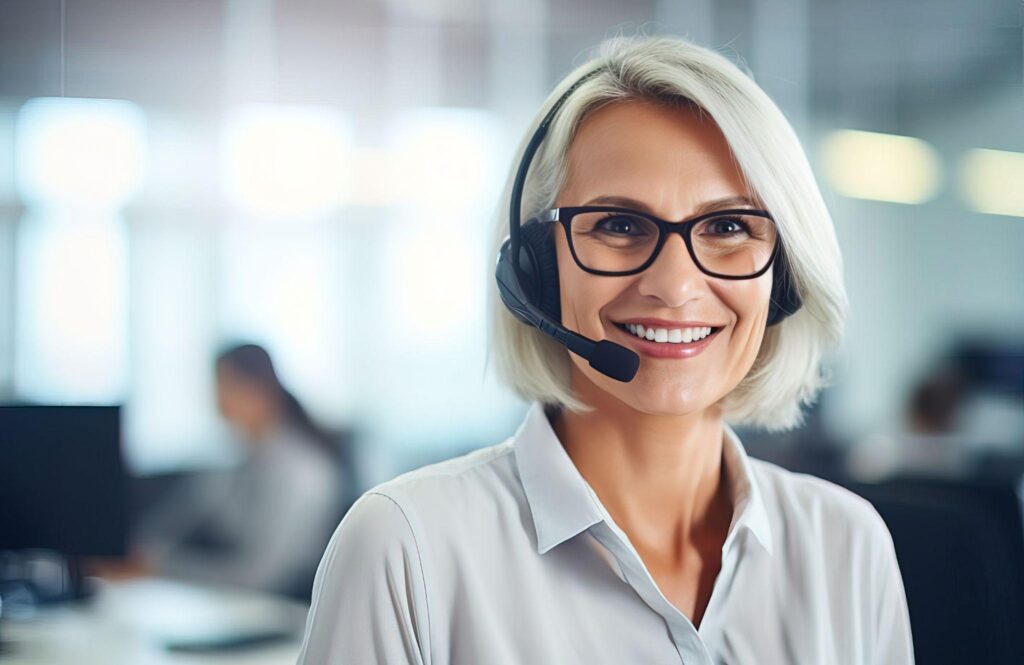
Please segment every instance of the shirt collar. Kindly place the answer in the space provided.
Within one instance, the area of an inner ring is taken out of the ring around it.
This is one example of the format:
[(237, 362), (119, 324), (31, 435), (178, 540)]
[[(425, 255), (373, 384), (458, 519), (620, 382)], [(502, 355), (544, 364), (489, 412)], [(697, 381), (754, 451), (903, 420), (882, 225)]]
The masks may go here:
[[(542, 403), (536, 400), (531, 405), (523, 421), (514, 436), (514, 451), (517, 468), (532, 515), (536, 533), (538, 553), (542, 554), (605, 519), (606, 513), (560, 443), (547, 417)], [(734, 510), (733, 517), (723, 551), (729, 548), (740, 529), (749, 529), (768, 553), (772, 551), (771, 530), (763, 500), (748, 458), (738, 437), (729, 425), (723, 422), (726, 436), (723, 447), (723, 460), (727, 467)]]
[(749, 529), (768, 554), (773, 553), (773, 545), (771, 527), (763, 497), (749, 458), (738, 436), (729, 424), (722, 421), (725, 434), (723, 445), (723, 460), (729, 475), (730, 489), (734, 511), (726, 542), (722, 550), (727, 549), (740, 530), (744, 528)]
[(539, 401), (533, 403), (515, 435), (514, 447), (516, 462), (521, 480), (531, 511), (536, 532), (538, 553), (542, 554), (603, 520), (602, 512), (590, 495), (587, 484), (557, 438), (545, 413), (543, 404)]

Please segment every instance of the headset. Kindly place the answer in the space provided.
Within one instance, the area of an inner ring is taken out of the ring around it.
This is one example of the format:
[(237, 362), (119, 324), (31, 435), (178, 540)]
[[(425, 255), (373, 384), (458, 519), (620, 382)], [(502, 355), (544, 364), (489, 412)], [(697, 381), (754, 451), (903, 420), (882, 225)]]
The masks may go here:
[[(584, 82), (606, 70), (606, 66), (602, 66), (581, 77), (561, 95), (540, 123), (526, 147), (517, 171), (511, 193), (509, 224), (509, 234), (503, 241), (496, 260), (495, 278), (502, 302), (522, 322), (537, 328), (589, 362), (594, 369), (615, 380), (629, 383), (639, 370), (640, 355), (626, 347), (607, 340), (591, 340), (561, 325), (560, 294), (553, 230), (556, 225), (542, 224), (532, 219), (521, 225), (522, 196), (529, 166), (555, 115), (570, 95)], [(780, 245), (773, 261), (773, 280), (767, 326), (776, 325), (801, 307), (802, 301), (791, 276), (780, 237)]]

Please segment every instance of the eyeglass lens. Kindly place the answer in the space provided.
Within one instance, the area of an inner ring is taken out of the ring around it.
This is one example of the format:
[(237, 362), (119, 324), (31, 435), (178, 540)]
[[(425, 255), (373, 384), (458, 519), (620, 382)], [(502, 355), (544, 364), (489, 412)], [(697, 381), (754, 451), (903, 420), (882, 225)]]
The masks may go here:
[[(573, 247), (579, 261), (589, 269), (611, 272), (628, 272), (638, 269), (650, 259), (658, 246), (659, 228), (655, 222), (640, 215), (618, 212), (601, 211), (597, 212), (580, 212), (573, 216), (570, 224)], [(777, 229), (772, 219), (760, 215), (728, 213), (698, 221), (691, 230), (691, 241), (697, 261), (704, 270), (730, 276), (752, 275), (762, 270), (770, 259), (776, 241)]]

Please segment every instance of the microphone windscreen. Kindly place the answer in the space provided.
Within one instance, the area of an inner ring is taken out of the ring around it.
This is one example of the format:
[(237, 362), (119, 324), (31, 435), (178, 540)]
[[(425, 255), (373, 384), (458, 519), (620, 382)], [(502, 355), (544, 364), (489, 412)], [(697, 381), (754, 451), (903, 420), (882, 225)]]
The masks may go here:
[(639, 367), (640, 359), (638, 354), (623, 346), (606, 340), (600, 340), (596, 344), (589, 358), (589, 363), (593, 368), (609, 377), (622, 382), (630, 382), (635, 376)]

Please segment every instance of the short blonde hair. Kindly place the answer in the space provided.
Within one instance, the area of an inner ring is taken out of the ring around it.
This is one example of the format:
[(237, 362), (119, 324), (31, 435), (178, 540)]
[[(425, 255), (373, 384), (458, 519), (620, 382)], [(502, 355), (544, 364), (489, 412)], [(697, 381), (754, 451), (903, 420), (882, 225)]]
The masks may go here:
[[(841, 341), (848, 303), (842, 276), (842, 260), (833, 224), (797, 136), (780, 110), (752, 79), (724, 56), (682, 38), (661, 36), (615, 37), (600, 43), (598, 56), (570, 73), (552, 91), (518, 147), (518, 158), (549, 107), (581, 76), (603, 65), (607, 69), (584, 83), (565, 101), (532, 163), (523, 194), (523, 220), (552, 205), (566, 179), (566, 153), (585, 115), (598, 107), (618, 100), (644, 100), (671, 105), (692, 104), (711, 117), (721, 130), (749, 187), (776, 219), (794, 282), (803, 300), (802, 309), (767, 330), (758, 354), (746, 377), (720, 402), (724, 419), (735, 425), (760, 427), (770, 431), (784, 431), (803, 425), (803, 411), (832, 380), (822, 369), (822, 354)], [(490, 337), (496, 351), (498, 376), (521, 397), (582, 412), (592, 409), (571, 393), (569, 351), (539, 330), (517, 320), (501, 303), (492, 275), (489, 294)], [(519, 158), (512, 165), (497, 215), (492, 257), (509, 231), (508, 202)]]

